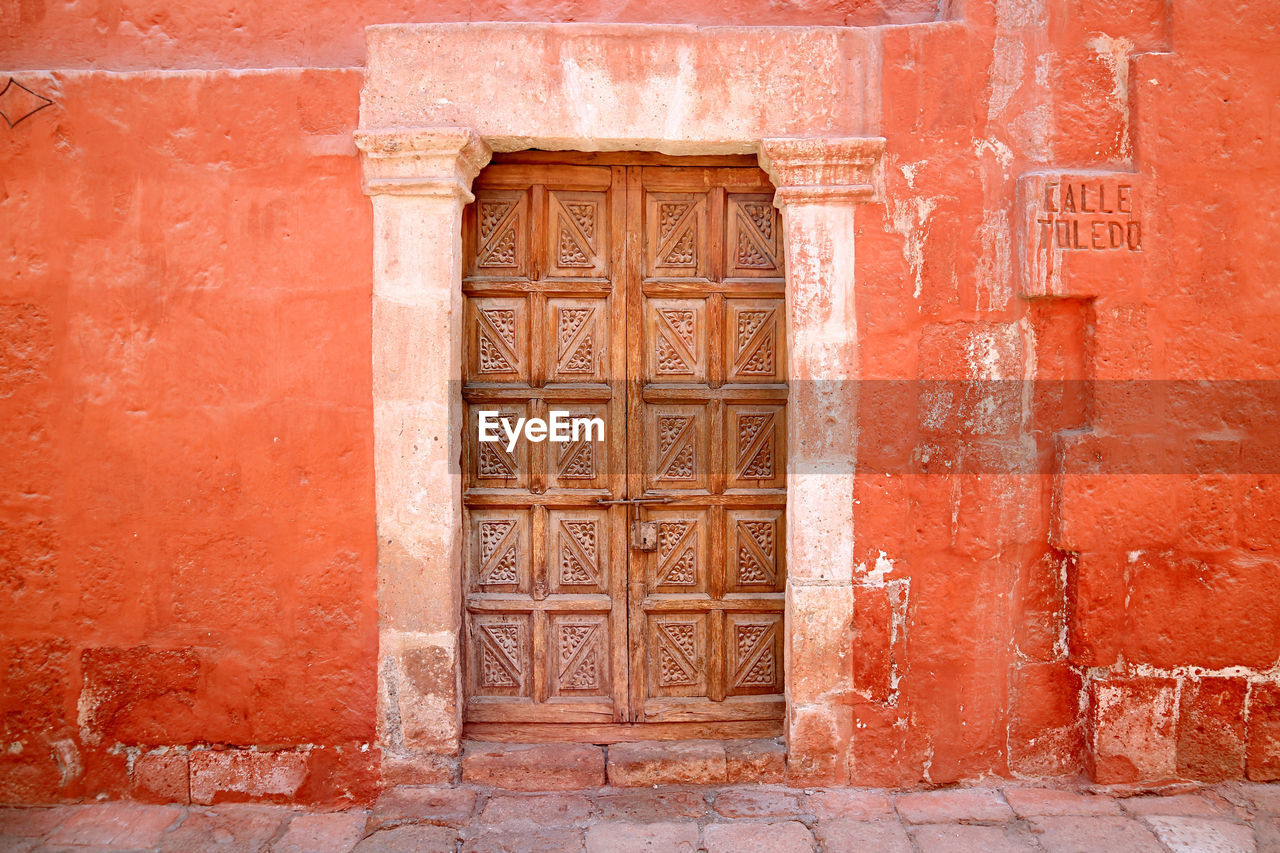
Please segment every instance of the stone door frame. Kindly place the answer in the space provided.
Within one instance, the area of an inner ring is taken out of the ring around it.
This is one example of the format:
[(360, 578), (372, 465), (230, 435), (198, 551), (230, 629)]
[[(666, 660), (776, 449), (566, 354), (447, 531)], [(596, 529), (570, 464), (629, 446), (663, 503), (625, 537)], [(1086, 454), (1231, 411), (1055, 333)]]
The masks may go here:
[[(847, 757), (852, 736), (853, 512), (857, 401), (852, 381), (858, 374), (854, 272), (855, 209), (877, 199), (883, 138), (834, 132), (794, 134), (806, 116), (774, 115), (750, 101), (712, 90), (756, 71), (732, 63), (759, 62), (759, 54), (723, 50), (716, 39), (793, 49), (805, 32), (777, 34), (770, 28), (737, 28), (729, 34), (660, 26), (592, 27), (504, 24), (504, 38), (565, 39), (560, 50), (595, 58), (623, 36), (628, 56), (671, 52), (723, 63), (717, 73), (682, 84), (703, 102), (722, 105), (715, 114), (692, 115), (656, 138), (651, 110), (590, 110), (593, 98), (613, 105), (671, 98), (671, 79), (631, 67), (604, 90), (584, 93), (548, 70), (542, 83), (550, 108), (523, 114), (512, 100), (488, 97), (516, 72), (480, 57), (448, 82), (453, 104), (465, 103), (469, 124), (445, 124), (421, 94), (428, 83), (412, 76), (424, 50), (467, 49), (467, 38), (482, 36), (472, 53), (490, 44), (493, 32), (464, 25), (370, 28), (370, 63), (357, 138), (374, 212), (373, 372), (379, 623), (378, 741), (387, 783), (431, 782), (450, 777), (462, 736), (462, 495), (460, 461), (462, 430), (462, 216), (474, 179), (498, 147), (590, 151), (665, 149), (681, 154), (755, 153), (776, 187), (786, 243), (786, 294), (789, 361), (785, 666), (788, 773), (792, 785), (847, 783)], [(768, 85), (786, 87), (788, 60), (806, 80), (820, 54), (774, 61)], [(557, 105), (575, 116), (571, 127), (558, 117)], [(836, 87), (828, 98), (847, 96)]]

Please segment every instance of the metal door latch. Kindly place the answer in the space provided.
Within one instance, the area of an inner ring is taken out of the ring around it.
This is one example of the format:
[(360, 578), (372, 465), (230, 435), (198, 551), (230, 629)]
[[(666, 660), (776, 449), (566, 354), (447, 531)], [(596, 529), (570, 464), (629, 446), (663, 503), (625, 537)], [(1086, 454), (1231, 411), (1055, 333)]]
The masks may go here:
[(631, 526), (631, 548), (643, 551), (656, 551), (658, 547), (658, 523), (653, 521), (632, 521)]
[(672, 500), (668, 497), (644, 497), (640, 498), (625, 498), (617, 499), (599, 498), (596, 502), (599, 506), (627, 505), (630, 518), (630, 547), (635, 550), (655, 552), (658, 548), (658, 523), (653, 521), (642, 521), (635, 518), (636, 506), (647, 504), (665, 504)]

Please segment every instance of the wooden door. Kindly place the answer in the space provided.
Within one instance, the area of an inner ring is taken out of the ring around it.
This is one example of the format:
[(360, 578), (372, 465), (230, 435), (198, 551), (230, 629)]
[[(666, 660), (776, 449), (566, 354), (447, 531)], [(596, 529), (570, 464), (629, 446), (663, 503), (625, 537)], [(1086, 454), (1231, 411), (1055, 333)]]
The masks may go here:
[[(464, 521), (466, 525), (464, 633), (465, 719), (470, 737), (615, 740), (655, 737), (776, 734), (782, 717), (785, 472), (785, 341), (781, 228), (766, 175), (753, 167), (645, 165), (620, 155), (593, 155), (571, 163), (531, 154), (483, 170), (464, 220)], [(603, 441), (497, 443), (477, 441), (482, 411), (511, 424), (521, 418), (548, 418), (552, 409), (605, 421)], [(647, 525), (657, 547), (643, 551), (643, 527)]]

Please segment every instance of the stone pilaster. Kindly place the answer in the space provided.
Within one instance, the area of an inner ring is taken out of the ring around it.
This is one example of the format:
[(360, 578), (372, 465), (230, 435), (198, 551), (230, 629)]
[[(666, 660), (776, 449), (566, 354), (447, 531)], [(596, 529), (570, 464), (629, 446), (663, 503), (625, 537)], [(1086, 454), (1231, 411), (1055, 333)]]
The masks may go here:
[(473, 131), (465, 128), (396, 129), (359, 132), (355, 138), (364, 155), (365, 190), (372, 198), (374, 218), (373, 370), (379, 613), (379, 740), (387, 758), (402, 767), (420, 755), (426, 782), (439, 764), (429, 756), (452, 755), (458, 751), (461, 730), (460, 637), (461, 564), (463, 531), (460, 474), (462, 347), (462, 216), (474, 178), (491, 157), (489, 146)]
[(858, 362), (854, 248), (856, 206), (877, 199), (878, 168), (885, 140), (877, 138), (766, 139), (761, 145), (761, 161), (777, 188), (775, 202), (782, 211), (786, 243), (789, 373), (787, 555), (787, 728), (789, 776), (793, 784), (840, 784), (848, 782), (848, 755), (853, 732), (852, 712), (847, 700), (852, 687), (852, 574), (854, 554), (853, 506), (856, 463)]

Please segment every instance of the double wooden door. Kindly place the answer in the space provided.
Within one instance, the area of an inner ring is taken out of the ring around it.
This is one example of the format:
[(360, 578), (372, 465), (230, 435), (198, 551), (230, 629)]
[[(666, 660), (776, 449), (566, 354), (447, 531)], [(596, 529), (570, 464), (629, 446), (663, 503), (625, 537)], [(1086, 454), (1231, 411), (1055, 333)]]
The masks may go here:
[[(786, 356), (782, 233), (767, 175), (751, 165), (642, 165), (619, 157), (557, 163), (500, 162), (482, 171), (464, 219), (464, 506), (465, 510), (464, 715), (470, 737), (610, 740), (654, 737), (770, 735), (779, 732), (783, 709), (783, 638)], [(603, 440), (537, 441), (478, 441), (481, 415), (515, 426), (521, 418), (600, 418)]]

